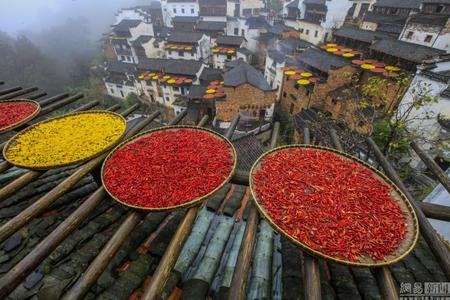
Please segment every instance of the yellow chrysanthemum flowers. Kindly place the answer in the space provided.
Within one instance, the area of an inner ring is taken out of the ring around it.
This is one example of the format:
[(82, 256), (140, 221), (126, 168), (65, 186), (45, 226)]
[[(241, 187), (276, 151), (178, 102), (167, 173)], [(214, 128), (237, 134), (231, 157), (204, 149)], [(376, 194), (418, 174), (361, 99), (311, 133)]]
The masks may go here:
[(11, 163), (18, 166), (34, 169), (46, 169), (66, 165), (75, 164), (99, 154), (111, 147), (123, 136), (126, 128), (126, 122), (122, 116), (108, 111), (90, 111), (79, 113), (71, 114), (41, 122), (17, 135), (10, 140), (5, 148), (4, 153), (5, 158)]

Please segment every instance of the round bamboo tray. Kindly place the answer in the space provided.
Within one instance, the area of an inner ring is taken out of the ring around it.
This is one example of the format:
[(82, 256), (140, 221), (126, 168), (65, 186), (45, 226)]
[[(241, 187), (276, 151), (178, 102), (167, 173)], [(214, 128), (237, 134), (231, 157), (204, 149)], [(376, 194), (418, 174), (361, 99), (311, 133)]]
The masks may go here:
[[(393, 264), (401, 260), (412, 251), (419, 237), (419, 229), (418, 220), (413, 208), (408, 200), (396, 185), (382, 173), (365, 162), (344, 152), (329, 148), (320, 146), (308, 145), (289, 145), (276, 148), (263, 154), (254, 164), (250, 172), (249, 183), (254, 202), (261, 214), (269, 223), (273, 228), (295, 244), (314, 256), (322, 258), (342, 264), (353, 266), (376, 267), (384, 266)], [(350, 261), (330, 256), (319, 251), (315, 250), (304, 244), (290, 235), (276, 224), (269, 215), (264, 205), (259, 199), (254, 187), (253, 176), (260, 167), (262, 162), (267, 155), (287, 148), (317, 149), (316, 150), (330, 151), (346, 159), (357, 162), (370, 169), (375, 177), (389, 185), (392, 189), (391, 196), (394, 201), (398, 203), (400, 208), (404, 212), (406, 229), (404, 238), (395, 252), (388, 256), (382, 261), (377, 261), (367, 257), (361, 258), (357, 261)]]
[[(224, 136), (214, 131), (208, 129), (195, 126), (179, 125), (172, 126), (167, 126), (146, 131), (132, 137), (124, 141), (115, 147), (107, 156), (102, 165), (101, 174), (102, 185), (110, 196), (116, 201), (124, 205), (132, 208), (149, 212), (167, 212), (194, 206), (200, 203), (223, 187), (231, 178), (234, 175), (237, 163), (237, 156), (236, 151), (232, 143)], [(209, 133), (219, 139), (227, 142), (232, 153), (234, 163), (228, 177), (224, 179), (222, 183), (213, 190), (206, 194), (179, 205), (166, 207), (159, 207), (155, 208), (151, 207), (143, 207), (130, 204), (123, 201), (116, 197), (107, 187), (104, 181), (104, 175), (105, 167), (110, 158), (117, 150), (126, 145), (137, 140), (141, 137), (160, 131), (172, 130), (176, 130), (179, 129), (193, 129)]]
[[(91, 110), (87, 111), (84, 111), (66, 114), (52, 118), (47, 119), (38, 123), (32, 125), (26, 128), (15, 135), (9, 140), (7, 142), (3, 150), (3, 156), (5, 160), (14, 165), (18, 167), (34, 170), (46, 170), (75, 165), (84, 163), (100, 155), (105, 153), (114, 147), (124, 136), (126, 132), (126, 122), (125, 118), (121, 115), (114, 112), (103, 110)], [(75, 115), (79, 115), (82, 114), (107, 114), (112, 115), (119, 118), (125, 125), (124, 130), (120, 136), (112, 143), (108, 146), (101, 150), (91, 155), (87, 156), (82, 159), (72, 161), (62, 164), (54, 164), (36, 167), (37, 166), (30, 166), (26, 165), (18, 164), (8, 158), (6, 154), (10, 146), (12, 146), (16, 139), (22, 134), (31, 130), (32, 130), (41, 124), (51, 122), (55, 120), (64, 118)]]
[(24, 99), (12, 99), (10, 100), (2, 100), (1, 99), (0, 104), (5, 103), (31, 103), (35, 105), (36, 106), (36, 110), (31, 114), (18, 122), (15, 123), (3, 128), (0, 128), (0, 134), (3, 133), (7, 132), (21, 126), (22, 125), (28, 122), (37, 116), (41, 110), (40, 104), (37, 102), (32, 100)]

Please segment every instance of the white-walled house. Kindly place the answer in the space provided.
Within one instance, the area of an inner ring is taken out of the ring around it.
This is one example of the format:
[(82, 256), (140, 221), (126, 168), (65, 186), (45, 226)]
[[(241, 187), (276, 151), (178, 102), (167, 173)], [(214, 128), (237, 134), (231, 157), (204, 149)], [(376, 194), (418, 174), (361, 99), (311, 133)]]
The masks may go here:
[(115, 15), (116, 21), (115, 19), (115, 24), (117, 24), (126, 19), (133, 20), (149, 21), (151, 20), (151, 16), (148, 10), (143, 7), (132, 7), (130, 8), (123, 8), (118, 11)]
[(149, 102), (157, 102), (173, 109), (173, 104), (178, 97), (185, 96), (189, 93), (189, 89), (192, 84), (198, 84), (200, 75), (205, 65), (198, 61), (191, 60), (169, 59), (148, 59), (140, 61), (137, 67), (139, 74), (135, 82), (136, 88), (139, 95), (145, 95)]
[(295, 0), (286, 6), (288, 11), (285, 21), (285, 25), (294, 28), (300, 32), (300, 37), (304, 40), (317, 45), (322, 43), (330, 39), (332, 34), (333, 29), (336, 29), (342, 26), (346, 18), (347, 13), (352, 6), (352, 1), (348, 0)]
[(202, 61), (208, 64), (210, 56), (210, 37), (202, 33), (194, 32), (172, 32), (170, 36), (167, 39), (165, 46), (165, 58), (176, 59), (191, 60)]
[(252, 17), (250, 18), (228, 18), (227, 25), (227, 35), (240, 36), (244, 37), (247, 42), (247, 48), (254, 53), (258, 51), (259, 42), (259, 38), (262, 33), (267, 33), (270, 27), (270, 25), (264, 17)]
[[(408, 90), (405, 94), (399, 106), (399, 109), (405, 109), (413, 100), (418, 98), (417, 95), (422, 94), (426, 96), (433, 97), (435, 101), (413, 110), (410, 115), (410, 119), (413, 120), (409, 125), (409, 129), (419, 135), (418, 141), (422, 149), (433, 157), (441, 155), (438, 150), (432, 147), (432, 143), (427, 143), (439, 140), (447, 140), (447, 147), (450, 147), (450, 60), (445, 59), (435, 63), (432, 67), (423, 68), (418, 70)], [(412, 163), (417, 167), (422, 168), (419, 158)]]
[(232, 17), (247, 17), (259, 15), (262, 10), (266, 8), (265, 1), (261, 0), (227, 0), (227, 16)]
[(400, 35), (401, 40), (438, 49), (445, 50), (446, 52), (450, 52), (450, 16), (443, 14), (427, 14), (420, 13), (411, 16)]
[(172, 22), (173, 18), (177, 17), (198, 17), (199, 13), (199, 5), (197, 0), (161, 0), (161, 2), (164, 24), (168, 27), (172, 27)]
[(134, 80), (135, 70), (136, 65), (128, 63), (118, 61), (116, 62), (110, 62), (106, 68), (107, 76), (103, 79), (107, 92), (109, 95), (117, 98), (124, 99), (131, 93), (137, 94), (138, 92), (135, 86)]
[[(212, 50), (212, 59), (213, 67), (216, 68), (223, 69), (226, 62), (234, 60), (238, 58), (238, 54), (242, 53), (237, 51), (241, 48), (245, 48), (246, 44), (245, 38), (238, 36), (219, 36), (216, 40), (216, 44)], [(247, 57), (243, 57), (244, 61), (248, 62), (247, 61)]]
[(147, 58), (164, 58), (165, 54), (164, 48), (165, 42), (163, 39), (156, 38), (152, 36), (145, 35), (141, 35), (136, 39), (131, 42), (131, 49), (135, 63), (138, 63), (140, 59)]

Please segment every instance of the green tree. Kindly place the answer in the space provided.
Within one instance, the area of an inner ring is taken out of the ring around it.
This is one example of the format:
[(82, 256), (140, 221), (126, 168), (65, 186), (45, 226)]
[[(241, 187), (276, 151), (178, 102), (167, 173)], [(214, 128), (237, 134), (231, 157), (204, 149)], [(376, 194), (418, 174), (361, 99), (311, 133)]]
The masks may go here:
[(269, 3), (269, 7), (276, 12), (278, 12), (282, 10), (283, 8), (283, 2), (280, 0), (270, 0)]

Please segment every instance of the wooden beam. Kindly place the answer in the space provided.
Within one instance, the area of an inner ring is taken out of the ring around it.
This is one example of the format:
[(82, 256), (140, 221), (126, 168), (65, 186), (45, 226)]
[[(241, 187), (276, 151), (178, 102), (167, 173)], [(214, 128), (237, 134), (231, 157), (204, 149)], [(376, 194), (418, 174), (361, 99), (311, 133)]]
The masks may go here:
[(28, 88), (22, 89), (0, 96), (0, 100), (6, 100), (15, 98), (23, 95), (28, 94), (37, 90), (39, 89), (36, 87), (30, 87)]
[(414, 142), (413, 141), (410, 145), (417, 154), (425, 164), (433, 173), (438, 179), (439, 181), (450, 194), (450, 179), (448, 176), (430, 156), (421, 149), (419, 145)]
[(380, 149), (372, 139), (369, 137), (366, 139), (368, 144), (373, 150), (375, 155), (380, 162), (386, 174), (397, 186), (403, 192), (410, 202), (416, 213), (419, 223), (420, 231), (427, 242), (430, 248), (440, 263), (441, 267), (446, 275), (447, 279), (450, 279), (450, 254), (449, 250), (442, 240), (438, 235), (413, 197), (399, 177), (393, 167), (382, 153)]
[(428, 218), (450, 222), (450, 206), (436, 204), (432, 203), (422, 202), (419, 201), (415, 203), (417, 204), (417, 205), (423, 212)]

